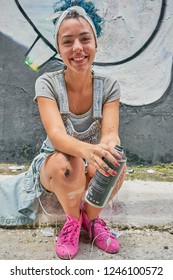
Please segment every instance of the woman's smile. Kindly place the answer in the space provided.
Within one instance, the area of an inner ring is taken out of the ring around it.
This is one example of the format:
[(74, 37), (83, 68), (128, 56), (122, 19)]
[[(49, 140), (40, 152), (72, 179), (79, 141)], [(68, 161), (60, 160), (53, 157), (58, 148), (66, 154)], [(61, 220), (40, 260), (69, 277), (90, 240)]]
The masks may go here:
[(88, 71), (94, 60), (96, 51), (96, 44), (94, 36), (92, 29), (90, 25), (87, 21), (82, 18), (78, 19), (68, 19), (63, 21), (59, 30), (59, 40), (58, 42), (60, 54), (67, 68), (73, 71), (82, 72)]

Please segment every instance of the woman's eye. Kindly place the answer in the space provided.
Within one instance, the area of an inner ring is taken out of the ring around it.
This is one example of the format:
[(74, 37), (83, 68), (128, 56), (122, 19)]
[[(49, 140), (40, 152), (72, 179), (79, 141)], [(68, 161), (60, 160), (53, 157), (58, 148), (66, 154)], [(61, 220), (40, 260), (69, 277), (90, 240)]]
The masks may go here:
[(67, 40), (63, 42), (64, 45), (68, 45), (73, 43), (73, 41), (69, 40)]
[(88, 37), (83, 37), (82, 40), (83, 41), (85, 42), (86, 40), (86, 42), (90, 40), (90, 38)]

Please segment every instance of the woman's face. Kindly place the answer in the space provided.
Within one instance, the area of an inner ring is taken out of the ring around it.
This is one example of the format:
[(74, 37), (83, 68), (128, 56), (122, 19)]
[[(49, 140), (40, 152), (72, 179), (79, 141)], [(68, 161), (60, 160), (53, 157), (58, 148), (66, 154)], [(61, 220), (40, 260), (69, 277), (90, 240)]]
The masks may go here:
[(96, 44), (94, 34), (92, 29), (89, 23), (83, 18), (80, 17), (78, 18), (65, 19), (62, 23), (59, 29), (58, 38), (58, 44), (59, 52), (63, 61), (67, 68), (75, 72), (84, 72), (88, 70), (93, 62), (95, 57), (96, 49)]

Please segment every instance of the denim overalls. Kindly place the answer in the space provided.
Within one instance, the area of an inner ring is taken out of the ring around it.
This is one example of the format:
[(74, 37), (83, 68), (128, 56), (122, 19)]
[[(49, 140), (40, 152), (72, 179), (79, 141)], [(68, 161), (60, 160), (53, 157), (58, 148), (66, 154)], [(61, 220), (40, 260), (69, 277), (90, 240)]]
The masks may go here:
[[(43, 161), (47, 156), (55, 152), (55, 149), (46, 144), (46, 141), (44, 141), (39, 153), (34, 159), (30, 166), (29, 170), (27, 172), (16, 175), (4, 181), (0, 182), (0, 226), (11, 226), (32, 224), (36, 220), (39, 207), (39, 198), (45, 190), (41, 185), (39, 180), (40, 168)], [(102, 77), (98, 76), (94, 77), (94, 86), (93, 109), (93, 115), (94, 121), (87, 130), (83, 132), (79, 132), (75, 131), (72, 123), (67, 116), (68, 112), (68, 106), (66, 90), (64, 86), (64, 77), (62, 73), (59, 73), (57, 80), (57, 86), (61, 94), (60, 97), (60, 111), (67, 133), (72, 136), (82, 141), (94, 144), (98, 143), (100, 138), (100, 133), (102, 113), (102, 101), (103, 81)]]

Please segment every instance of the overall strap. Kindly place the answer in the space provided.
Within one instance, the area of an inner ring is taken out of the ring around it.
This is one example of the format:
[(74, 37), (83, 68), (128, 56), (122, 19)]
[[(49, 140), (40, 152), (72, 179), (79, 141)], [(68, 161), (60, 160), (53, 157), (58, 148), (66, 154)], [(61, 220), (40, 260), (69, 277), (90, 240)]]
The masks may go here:
[(102, 105), (103, 89), (103, 80), (100, 78), (96, 78), (95, 76), (94, 81), (94, 96), (93, 113), (93, 118), (96, 119), (101, 119), (102, 117)]
[(69, 113), (68, 101), (66, 91), (66, 87), (64, 79), (63, 73), (62, 73), (57, 76), (57, 81), (56, 79), (57, 83), (58, 87), (57, 86), (58, 90), (59, 100), (60, 112), (61, 114), (65, 114)]
[[(101, 119), (102, 117), (102, 106), (103, 88), (103, 81), (101, 78), (95, 77), (94, 78), (94, 89), (93, 108), (93, 118), (96, 119)], [(59, 100), (60, 112), (61, 114), (65, 114), (69, 113), (68, 99), (67, 98), (66, 87), (63, 75), (63, 73), (58, 75), (56, 81), (57, 81), (57, 85), (59, 90), (58, 95), (59, 93)]]

